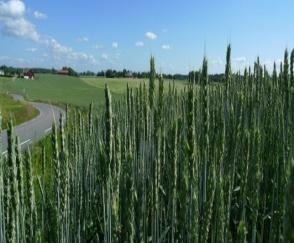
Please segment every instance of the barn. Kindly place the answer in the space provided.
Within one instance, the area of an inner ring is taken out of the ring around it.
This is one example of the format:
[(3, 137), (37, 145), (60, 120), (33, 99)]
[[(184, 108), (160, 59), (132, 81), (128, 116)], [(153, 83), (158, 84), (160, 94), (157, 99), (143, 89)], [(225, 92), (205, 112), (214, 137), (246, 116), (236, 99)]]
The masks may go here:
[(28, 71), (23, 73), (23, 78), (26, 79), (33, 80), (35, 76), (33, 71), (31, 70)]
[(63, 69), (56, 72), (58, 73), (56, 74), (61, 75), (69, 75), (69, 70), (65, 69)]

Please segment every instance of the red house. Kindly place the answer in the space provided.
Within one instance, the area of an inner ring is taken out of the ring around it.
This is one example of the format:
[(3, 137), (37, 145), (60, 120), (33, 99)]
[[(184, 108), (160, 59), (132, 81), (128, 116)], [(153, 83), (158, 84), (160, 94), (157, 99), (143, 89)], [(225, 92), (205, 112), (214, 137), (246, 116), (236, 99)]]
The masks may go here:
[(30, 79), (30, 80), (34, 79), (35, 75), (34, 77), (34, 72), (31, 70), (28, 71), (23, 73), (23, 78), (26, 79)]

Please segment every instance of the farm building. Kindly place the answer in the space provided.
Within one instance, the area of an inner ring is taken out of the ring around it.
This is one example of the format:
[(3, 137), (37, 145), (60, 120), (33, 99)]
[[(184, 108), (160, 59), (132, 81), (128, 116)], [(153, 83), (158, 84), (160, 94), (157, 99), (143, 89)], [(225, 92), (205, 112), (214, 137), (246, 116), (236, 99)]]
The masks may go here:
[(30, 79), (30, 80), (34, 79), (35, 76), (34, 75), (33, 71), (31, 70), (28, 71), (23, 73), (23, 78), (26, 79)]
[(58, 73), (56, 74), (61, 75), (69, 75), (69, 70), (65, 69), (63, 69), (56, 72)]

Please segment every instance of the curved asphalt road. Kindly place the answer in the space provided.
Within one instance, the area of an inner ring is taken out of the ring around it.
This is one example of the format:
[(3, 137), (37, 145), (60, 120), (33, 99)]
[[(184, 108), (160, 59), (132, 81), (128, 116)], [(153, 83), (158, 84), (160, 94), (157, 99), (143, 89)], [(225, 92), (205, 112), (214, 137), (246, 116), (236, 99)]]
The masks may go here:
[[(34, 102), (28, 102), (35, 108), (39, 110), (39, 115), (35, 118), (18, 126), (14, 127), (14, 135), (19, 137), (20, 141), (21, 149), (25, 149), (31, 144), (39, 141), (45, 136), (51, 132), (52, 125), (56, 120), (56, 124), (58, 124), (59, 120), (61, 114), (65, 114), (65, 111), (58, 107), (42, 103)], [(0, 135), (1, 136), (2, 150), (1, 152), (4, 156), (7, 152), (7, 133), (5, 129)], [(19, 95), (11, 95), (14, 99), (20, 101), (24, 101), (23, 97)]]

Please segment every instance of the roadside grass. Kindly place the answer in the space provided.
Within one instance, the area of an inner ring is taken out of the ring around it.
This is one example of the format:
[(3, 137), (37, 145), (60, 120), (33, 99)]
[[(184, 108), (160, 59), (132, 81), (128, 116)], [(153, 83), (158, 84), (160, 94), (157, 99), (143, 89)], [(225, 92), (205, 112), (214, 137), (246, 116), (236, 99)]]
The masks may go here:
[(38, 115), (40, 113), (34, 107), (29, 104), (23, 102), (17, 101), (16, 101), (11, 97), (6, 94), (0, 94), (0, 107), (2, 118), (2, 128), (7, 128), (7, 125), (10, 119), (12, 119), (14, 125), (18, 125), (32, 119)]

